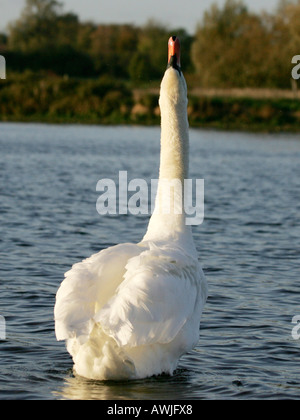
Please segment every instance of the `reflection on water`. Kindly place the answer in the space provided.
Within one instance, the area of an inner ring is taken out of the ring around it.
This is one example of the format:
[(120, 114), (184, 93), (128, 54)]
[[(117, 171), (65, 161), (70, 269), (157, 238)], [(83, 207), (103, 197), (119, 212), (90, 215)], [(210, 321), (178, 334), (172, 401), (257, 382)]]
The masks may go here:
[[(59, 398), (66, 399), (78, 399), (117, 400), (146, 400), (173, 399), (177, 395), (184, 399), (185, 386), (189, 381), (185, 377), (186, 373), (178, 371), (172, 377), (165, 375), (159, 377), (142, 380), (126, 381), (93, 381), (77, 376), (70, 376), (66, 377), (63, 385), (60, 390), (54, 391), (54, 395)], [(190, 398), (187, 394), (185, 398)]]
[(268, 135), (191, 130), (191, 147), (190, 178), (205, 179), (205, 216), (203, 225), (193, 227), (195, 241), (209, 284), (209, 295), (203, 316), (200, 341), (196, 349), (182, 358), (175, 375), (128, 382), (98, 382), (85, 380), (72, 374), (72, 362), (63, 343), (56, 342), (54, 333), (53, 310), (56, 292), (65, 272), (76, 262), (108, 246), (122, 242), (139, 242), (145, 232), (149, 216), (100, 216), (96, 210), (97, 193), (96, 186), (99, 179), (108, 178), (117, 180), (120, 170), (128, 170), (128, 179), (143, 178), (149, 181), (158, 177), (160, 128), (127, 127), (63, 126), (35, 124), (1, 124), (0, 182), (1, 186), (0, 217), (0, 252), (1, 276), (0, 313), (6, 320), (6, 340), (0, 342), (0, 399), (149, 399), (288, 398), (300, 398), (300, 341), (292, 338), (292, 318), (300, 312), (299, 302), (300, 208), (300, 141), (296, 135)]

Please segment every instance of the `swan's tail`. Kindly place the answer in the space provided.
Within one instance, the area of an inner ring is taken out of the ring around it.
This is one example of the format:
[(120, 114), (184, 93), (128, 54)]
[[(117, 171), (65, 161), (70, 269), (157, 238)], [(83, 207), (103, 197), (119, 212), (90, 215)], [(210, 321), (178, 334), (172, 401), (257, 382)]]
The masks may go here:
[(74, 370), (76, 374), (90, 379), (99, 380), (129, 379), (134, 378), (136, 374), (134, 364), (130, 359), (111, 337), (104, 333), (104, 332), (99, 324), (96, 323), (87, 341), (81, 344), (78, 338), (71, 338), (67, 340), (67, 349), (73, 358), (74, 364)]

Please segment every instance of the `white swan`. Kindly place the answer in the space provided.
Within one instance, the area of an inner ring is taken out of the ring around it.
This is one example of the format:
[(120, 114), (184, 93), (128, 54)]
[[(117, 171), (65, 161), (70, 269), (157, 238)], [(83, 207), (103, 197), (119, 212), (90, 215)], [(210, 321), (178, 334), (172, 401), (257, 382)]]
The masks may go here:
[(155, 209), (143, 240), (137, 244), (125, 243), (110, 247), (73, 266), (67, 273), (57, 293), (55, 308), (55, 327), (57, 340), (67, 340), (67, 348), (73, 359), (75, 372), (82, 377), (100, 380), (142, 378), (163, 373), (172, 374), (181, 356), (192, 349), (197, 344), (199, 337), (200, 318), (207, 295), (207, 284), (197, 257), (190, 226), (186, 226), (184, 213), (178, 215), (175, 208), (182, 207), (182, 197), (175, 188), (169, 196), (171, 203), (169, 215), (162, 210), (163, 180), (171, 180), (178, 179), (183, 182), (188, 173), (188, 141), (187, 90), (185, 80), (180, 69), (180, 46), (178, 38), (172, 36), (169, 41), (169, 63), (161, 84), (159, 105), (161, 109), (161, 156), (159, 181)]

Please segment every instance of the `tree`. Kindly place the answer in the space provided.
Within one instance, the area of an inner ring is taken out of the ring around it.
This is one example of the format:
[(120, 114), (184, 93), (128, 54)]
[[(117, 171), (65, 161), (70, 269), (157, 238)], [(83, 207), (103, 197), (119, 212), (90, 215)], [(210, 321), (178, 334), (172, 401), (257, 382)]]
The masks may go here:
[(29, 52), (48, 48), (68, 45), (76, 48), (77, 44), (77, 35), (79, 31), (80, 22), (77, 15), (73, 13), (63, 13), (63, 4), (55, 0), (26, 0), (26, 4), (20, 18), (9, 26), (9, 47), (13, 50), (17, 50), (25, 52)]
[(143, 81), (147, 81), (151, 80), (152, 76), (152, 67), (150, 58), (148, 54), (138, 51), (133, 54), (133, 55), (130, 61), (129, 66), (129, 74), (132, 81), (136, 82)]
[[(159, 79), (163, 73), (166, 67), (167, 63), (167, 45), (166, 40), (168, 36), (168, 28), (157, 22), (153, 20), (149, 20), (145, 26), (141, 28), (139, 35), (137, 50), (141, 58), (147, 55), (149, 63), (149, 71), (151, 75), (151, 80)], [(145, 76), (143, 80), (146, 80)]]
[(273, 86), (285, 88), (290, 88), (291, 78), (291, 72), (292, 66), (291, 61), (293, 56), (299, 54), (300, 38), (300, 0), (295, 1), (281, 0), (275, 13), (270, 15), (265, 15), (266, 21), (266, 25), (268, 26), (271, 40), (268, 51), (268, 57), (267, 55), (269, 74), (269, 78), (272, 82)]
[(20, 18), (9, 26), (9, 47), (14, 50), (27, 51), (43, 48), (57, 38), (57, 33), (56, 20), (61, 10), (62, 4), (55, 0), (26, 0), (26, 4)]
[(287, 44), (285, 42), (285, 47), (289, 49), (289, 53), (299, 53), (300, 39), (300, 0), (294, 1), (285, 0), (281, 0), (278, 6), (276, 17), (277, 29), (281, 28), (281, 32), (283, 32), (286, 34), (286, 38)]
[(269, 49), (271, 45), (270, 33), (263, 20), (260, 16), (248, 12), (247, 8), (242, 1), (231, 0), (227, 0), (223, 8), (213, 5), (210, 10), (205, 13), (203, 21), (198, 26), (195, 37), (195, 41), (192, 48), (192, 58), (197, 72), (203, 86), (226, 87), (264, 86), (269, 83), (268, 60)]
[(130, 60), (137, 47), (138, 33), (138, 29), (131, 25), (125, 25), (99, 25), (91, 35), (91, 44), (89, 52), (93, 58), (97, 72), (101, 74), (105, 73), (110, 75), (124, 78), (128, 77), (128, 68)]
[(94, 76), (94, 64), (84, 49), (79, 50), (78, 45), (78, 38), (80, 23), (77, 15), (70, 13), (63, 13), (61, 3), (55, 0), (28, 0), (20, 18), (15, 23), (10, 26), (9, 43), (11, 51), (14, 55), (11, 60), (12, 64), (15, 60), (15, 65), (18, 70), (29, 69), (36, 71), (43, 70), (51, 71), (57, 74), (75, 76)]
[(85, 52), (90, 54), (91, 53), (92, 45), (92, 36), (95, 31), (97, 27), (97, 25), (91, 22), (80, 22), (80, 24), (78, 28), (77, 39), (77, 47), (81, 50), (85, 51)]
[(7, 46), (8, 38), (6, 34), (0, 32), (0, 51), (2, 51), (6, 50)]

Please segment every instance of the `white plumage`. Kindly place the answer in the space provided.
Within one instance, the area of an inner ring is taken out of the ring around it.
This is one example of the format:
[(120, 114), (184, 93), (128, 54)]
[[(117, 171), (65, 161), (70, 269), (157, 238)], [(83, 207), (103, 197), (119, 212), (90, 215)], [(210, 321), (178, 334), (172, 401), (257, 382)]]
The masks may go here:
[(169, 214), (165, 214), (161, 207), (163, 190), (162, 180), (184, 179), (188, 173), (188, 133), (186, 84), (183, 76), (178, 69), (171, 67), (166, 70), (161, 86), (160, 103), (162, 121), (160, 174), (155, 211), (150, 220), (146, 235), (139, 244), (124, 243), (106, 249), (75, 265), (67, 273), (57, 293), (55, 308), (55, 332), (58, 340), (66, 340), (68, 350), (72, 356), (76, 373), (87, 378), (103, 380), (110, 379), (130, 379), (147, 377), (165, 372), (172, 374), (181, 355), (192, 349), (198, 342), (201, 313), (207, 297), (207, 284), (197, 257), (190, 227), (185, 225), (185, 214), (175, 210), (182, 205), (182, 197), (175, 192), (169, 196), (171, 204)]

